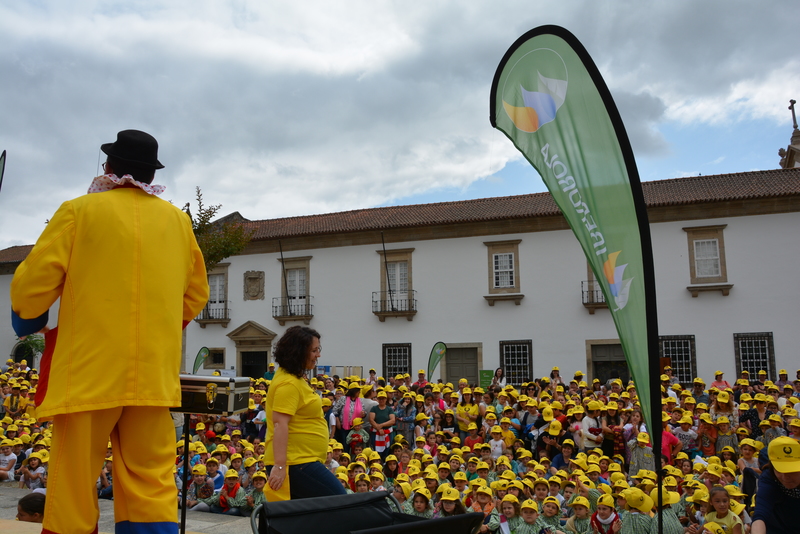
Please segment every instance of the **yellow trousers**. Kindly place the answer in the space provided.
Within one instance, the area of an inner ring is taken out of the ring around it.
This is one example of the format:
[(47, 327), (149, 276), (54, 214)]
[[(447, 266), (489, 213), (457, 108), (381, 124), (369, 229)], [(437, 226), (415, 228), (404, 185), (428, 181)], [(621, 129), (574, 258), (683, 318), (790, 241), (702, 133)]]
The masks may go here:
[(168, 408), (162, 407), (125, 407), (55, 416), (50, 461), (48, 470), (47, 491), (43, 528), (44, 534), (96, 534), (99, 515), (96, 484), (106, 456), (109, 436), (113, 447), (112, 477), (116, 530), (117, 534), (125, 533), (172, 534), (177, 533), (177, 491), (172, 470), (176, 455), (174, 426)]

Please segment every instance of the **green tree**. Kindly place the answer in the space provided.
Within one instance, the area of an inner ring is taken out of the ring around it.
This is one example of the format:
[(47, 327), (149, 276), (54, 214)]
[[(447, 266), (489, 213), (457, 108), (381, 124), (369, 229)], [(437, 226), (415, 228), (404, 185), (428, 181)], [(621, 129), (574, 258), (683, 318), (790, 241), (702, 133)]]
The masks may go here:
[(182, 208), (190, 216), (194, 233), (205, 260), (206, 269), (209, 271), (221, 261), (242, 251), (249, 242), (254, 232), (254, 228), (248, 228), (244, 219), (240, 216), (236, 217), (228, 216), (216, 221), (212, 221), (221, 208), (222, 204), (205, 206), (203, 200), (201, 189), (196, 187), (197, 210), (193, 216), (189, 202)]
[(24, 358), (28, 361), (30, 366), (33, 367), (34, 356), (38, 357), (44, 352), (45, 344), (43, 335), (39, 334), (33, 334), (22, 338), (18, 338), (18, 344), (15, 350), (15, 355), (17, 355), (21, 352)]

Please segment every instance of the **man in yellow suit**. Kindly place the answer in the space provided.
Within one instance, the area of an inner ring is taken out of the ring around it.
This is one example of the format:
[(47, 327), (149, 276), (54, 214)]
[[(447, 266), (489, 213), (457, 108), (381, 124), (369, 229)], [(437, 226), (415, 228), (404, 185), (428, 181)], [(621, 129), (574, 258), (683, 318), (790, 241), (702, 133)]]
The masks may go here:
[[(37, 418), (53, 420), (53, 436), (43, 533), (97, 533), (98, 508), (95, 483), (102, 468), (110, 435), (114, 453), (114, 488), (116, 533), (177, 533), (176, 489), (172, 472), (175, 455), (174, 428), (168, 407), (180, 405), (181, 329), (202, 310), (208, 298), (208, 282), (202, 254), (196, 242), (188, 215), (158, 197), (165, 187), (151, 184), (156, 170), (163, 168), (157, 157), (158, 142), (146, 132), (127, 130), (118, 133), (117, 140), (100, 148), (108, 156), (104, 174), (93, 181), (88, 194), (61, 204), (27, 258), (17, 269), (11, 285), (12, 323), (19, 337), (45, 330), (47, 346), (37, 391)], [(48, 309), (60, 298), (58, 327), (47, 332)]]

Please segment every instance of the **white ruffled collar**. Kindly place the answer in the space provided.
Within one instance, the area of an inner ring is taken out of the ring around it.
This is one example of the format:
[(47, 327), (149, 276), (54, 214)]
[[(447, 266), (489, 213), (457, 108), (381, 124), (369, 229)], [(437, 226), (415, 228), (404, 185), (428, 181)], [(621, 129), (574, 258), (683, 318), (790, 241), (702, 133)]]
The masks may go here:
[(95, 193), (104, 192), (125, 184), (131, 184), (152, 195), (157, 196), (161, 194), (165, 191), (166, 187), (162, 185), (152, 184), (147, 184), (137, 181), (130, 175), (126, 175), (119, 177), (114, 174), (105, 174), (94, 178), (88, 190), (88, 193)]

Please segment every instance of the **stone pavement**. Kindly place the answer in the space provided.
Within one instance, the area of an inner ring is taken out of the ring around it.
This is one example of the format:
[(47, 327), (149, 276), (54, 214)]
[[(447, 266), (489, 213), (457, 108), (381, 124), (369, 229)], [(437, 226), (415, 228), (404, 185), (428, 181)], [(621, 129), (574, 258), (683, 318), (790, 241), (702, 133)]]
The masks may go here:
[[(186, 533), (192, 532), (202, 534), (247, 534), (251, 533), (249, 518), (227, 516), (223, 515), (188, 511), (186, 522)], [(0, 531), (4, 534), (38, 534), (41, 530), (40, 526), (16, 522), (17, 501), (30, 491), (25, 489), (19, 489), (16, 484), (2, 483), (0, 487)], [(100, 533), (114, 533), (114, 520), (113, 501), (101, 500), (99, 504), (100, 512), (100, 519), (98, 524)], [(180, 511), (176, 508), (176, 520), (180, 522)]]

